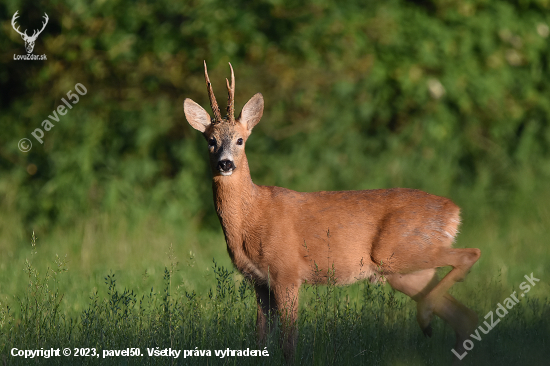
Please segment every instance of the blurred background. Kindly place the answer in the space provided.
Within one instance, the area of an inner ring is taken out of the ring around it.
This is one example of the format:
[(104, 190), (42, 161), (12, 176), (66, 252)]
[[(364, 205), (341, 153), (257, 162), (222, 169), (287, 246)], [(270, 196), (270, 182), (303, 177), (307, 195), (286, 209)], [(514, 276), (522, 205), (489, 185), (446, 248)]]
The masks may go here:
[[(25, 286), (22, 277), (25, 259), (31, 258), (31, 232), (37, 234), (36, 266), (49, 267), (56, 254), (67, 259), (70, 276), (62, 284), (69, 309), (81, 310), (90, 293), (110, 270), (121, 272), (121, 283), (140, 289), (148, 288), (169, 264), (179, 263), (178, 282), (199, 292), (210, 287), (212, 258), (230, 267), (223, 236), (213, 205), (206, 142), (184, 119), (183, 100), (189, 96), (210, 112), (203, 74), (203, 60), (207, 61), (214, 90), (223, 109), (227, 97), (224, 79), (230, 76), (228, 62), (236, 69), (236, 113), (258, 91), (265, 97), (265, 113), (246, 146), (254, 183), (281, 186), (300, 191), (410, 187), (449, 197), (462, 208), (463, 222), (456, 246), (481, 248), (483, 255), (466, 282), (486, 286), (495, 276), (506, 289), (517, 287), (525, 274), (534, 273), (548, 290), (550, 199), (550, 2), (546, 0), (488, 1), (275, 1), (58, 1), (10, 1), (0, 3), (0, 300), (15, 295)], [(16, 10), (19, 29), (40, 29), (45, 12), (50, 20), (35, 42), (34, 54), (48, 56), (46, 61), (14, 60), (14, 55), (26, 54), (23, 41), (10, 24)], [(42, 145), (30, 134), (60, 106), (78, 82), (88, 91), (44, 134)], [(32, 149), (25, 154), (17, 148), (20, 138), (32, 140)]]

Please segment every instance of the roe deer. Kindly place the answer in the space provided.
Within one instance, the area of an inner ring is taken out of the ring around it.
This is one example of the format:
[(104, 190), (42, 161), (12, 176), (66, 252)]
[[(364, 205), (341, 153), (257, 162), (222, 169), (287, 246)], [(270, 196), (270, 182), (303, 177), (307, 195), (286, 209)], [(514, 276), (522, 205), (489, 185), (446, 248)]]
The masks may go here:
[[(435, 313), (455, 329), (457, 340), (457, 351), (461, 352), (463, 342), (477, 325), (477, 315), (446, 292), (455, 282), (463, 280), (469, 269), (480, 258), (480, 250), (475, 248), (453, 249), (452, 245), (460, 222), (459, 209), (451, 200), (417, 190), (400, 188), (369, 190), (302, 193), (274, 186), (258, 186), (252, 181), (245, 151), (245, 144), (253, 128), (260, 120), (263, 114), (264, 102), (262, 94), (256, 93), (244, 106), (238, 118), (234, 117), (235, 78), (231, 64), (231, 83), (226, 79), (229, 96), (226, 116), (222, 117), (204, 64), (205, 77), (213, 118), (201, 106), (190, 99), (184, 101), (185, 116), (192, 127), (201, 132), (208, 142), (215, 208), (222, 226), (230, 258), (239, 271), (254, 284), (257, 300), (257, 334), (262, 343), (266, 338), (267, 318), (277, 312), (281, 319), (285, 359), (292, 360), (297, 336), (296, 324), (299, 286), (305, 282), (315, 284), (326, 283), (330, 270), (336, 284), (349, 284), (361, 279), (375, 280), (383, 275), (393, 288), (404, 293), (417, 302), (417, 320), (425, 335), (431, 336), (431, 319)], [(452, 270), (440, 281), (436, 280), (436, 267), (452, 266)]]

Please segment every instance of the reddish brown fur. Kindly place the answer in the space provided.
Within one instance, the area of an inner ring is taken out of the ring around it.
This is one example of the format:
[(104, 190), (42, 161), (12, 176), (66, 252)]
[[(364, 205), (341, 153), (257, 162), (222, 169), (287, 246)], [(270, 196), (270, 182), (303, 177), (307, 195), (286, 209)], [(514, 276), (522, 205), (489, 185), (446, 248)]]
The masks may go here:
[[(298, 289), (302, 283), (326, 283), (329, 275), (339, 284), (347, 284), (366, 278), (374, 280), (383, 275), (394, 288), (410, 296), (418, 303), (418, 321), (425, 334), (431, 335), (430, 321), (434, 312), (454, 327), (457, 334), (457, 345), (460, 350), (463, 341), (477, 324), (477, 315), (446, 293), (454, 282), (461, 280), (480, 255), (479, 249), (452, 249), (452, 245), (460, 222), (459, 209), (451, 200), (412, 189), (401, 189), (300, 193), (285, 188), (255, 185), (252, 181), (244, 148), (244, 143), (263, 112), (263, 98), (258, 93), (244, 107), (241, 115), (233, 124), (230, 117), (212, 123), (206, 111), (187, 98), (183, 107), (189, 123), (204, 134), (206, 140), (217, 142), (210, 147), (215, 207), (223, 229), (230, 257), (240, 272), (254, 283), (258, 301), (258, 315), (257, 326), (260, 339), (264, 341), (266, 334), (266, 315), (277, 309), (283, 322), (285, 337), (284, 347), (287, 358), (292, 358), (296, 338), (295, 321), (297, 317)], [(236, 168), (230, 172), (222, 172), (219, 167), (222, 155), (231, 157)], [(438, 283), (435, 274), (435, 267), (452, 266), (453, 270)], [(235, 142), (240, 138), (244, 140), (242, 146)]]

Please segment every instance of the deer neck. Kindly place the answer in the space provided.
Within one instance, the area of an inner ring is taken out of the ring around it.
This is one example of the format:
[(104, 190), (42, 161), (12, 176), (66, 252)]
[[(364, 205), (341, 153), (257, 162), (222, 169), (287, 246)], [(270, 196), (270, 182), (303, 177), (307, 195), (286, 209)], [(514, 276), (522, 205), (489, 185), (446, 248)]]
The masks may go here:
[(243, 249), (243, 241), (254, 218), (254, 201), (257, 191), (257, 187), (252, 181), (246, 156), (231, 176), (215, 176), (213, 179), (213, 190), (215, 207), (223, 229), (229, 252), (237, 267), (239, 267), (238, 261)]

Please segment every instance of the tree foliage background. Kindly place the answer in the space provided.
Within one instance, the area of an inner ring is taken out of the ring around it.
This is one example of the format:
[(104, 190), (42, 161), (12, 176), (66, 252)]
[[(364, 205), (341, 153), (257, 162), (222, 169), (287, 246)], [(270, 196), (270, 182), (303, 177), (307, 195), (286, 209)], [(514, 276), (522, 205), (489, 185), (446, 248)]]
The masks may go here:
[[(29, 230), (71, 227), (76, 222), (107, 211), (138, 222), (145, 217), (156, 217), (169, 225), (208, 230), (220, 230), (213, 208), (205, 140), (185, 122), (182, 105), (187, 96), (209, 109), (203, 74), (203, 60), (207, 61), (214, 90), (223, 107), (226, 98), (225, 83), (231, 61), (236, 73), (236, 112), (255, 92), (262, 92), (267, 106), (246, 148), (256, 184), (278, 185), (302, 191), (381, 188), (407, 186), (450, 197), (462, 206), (496, 211), (511, 200), (535, 205), (547, 196), (550, 173), (550, 55), (549, 48), (550, 0), (488, 1), (357, 1), (291, 0), (235, 1), (61, 1), (37, 2), (9, 0), (0, 4), (0, 92), (0, 204), (4, 219), (0, 226), (6, 249), (6, 237), (28, 237)], [(37, 40), (34, 54), (47, 54), (47, 61), (15, 61), (12, 55), (25, 53), (22, 40), (9, 23), (18, 9), (21, 29), (39, 28), (44, 11), (49, 17), (49, 23)], [(31, 135), (78, 82), (89, 91), (38, 143)], [(28, 138), (34, 143), (31, 151), (23, 154), (16, 145), (21, 138)]]

